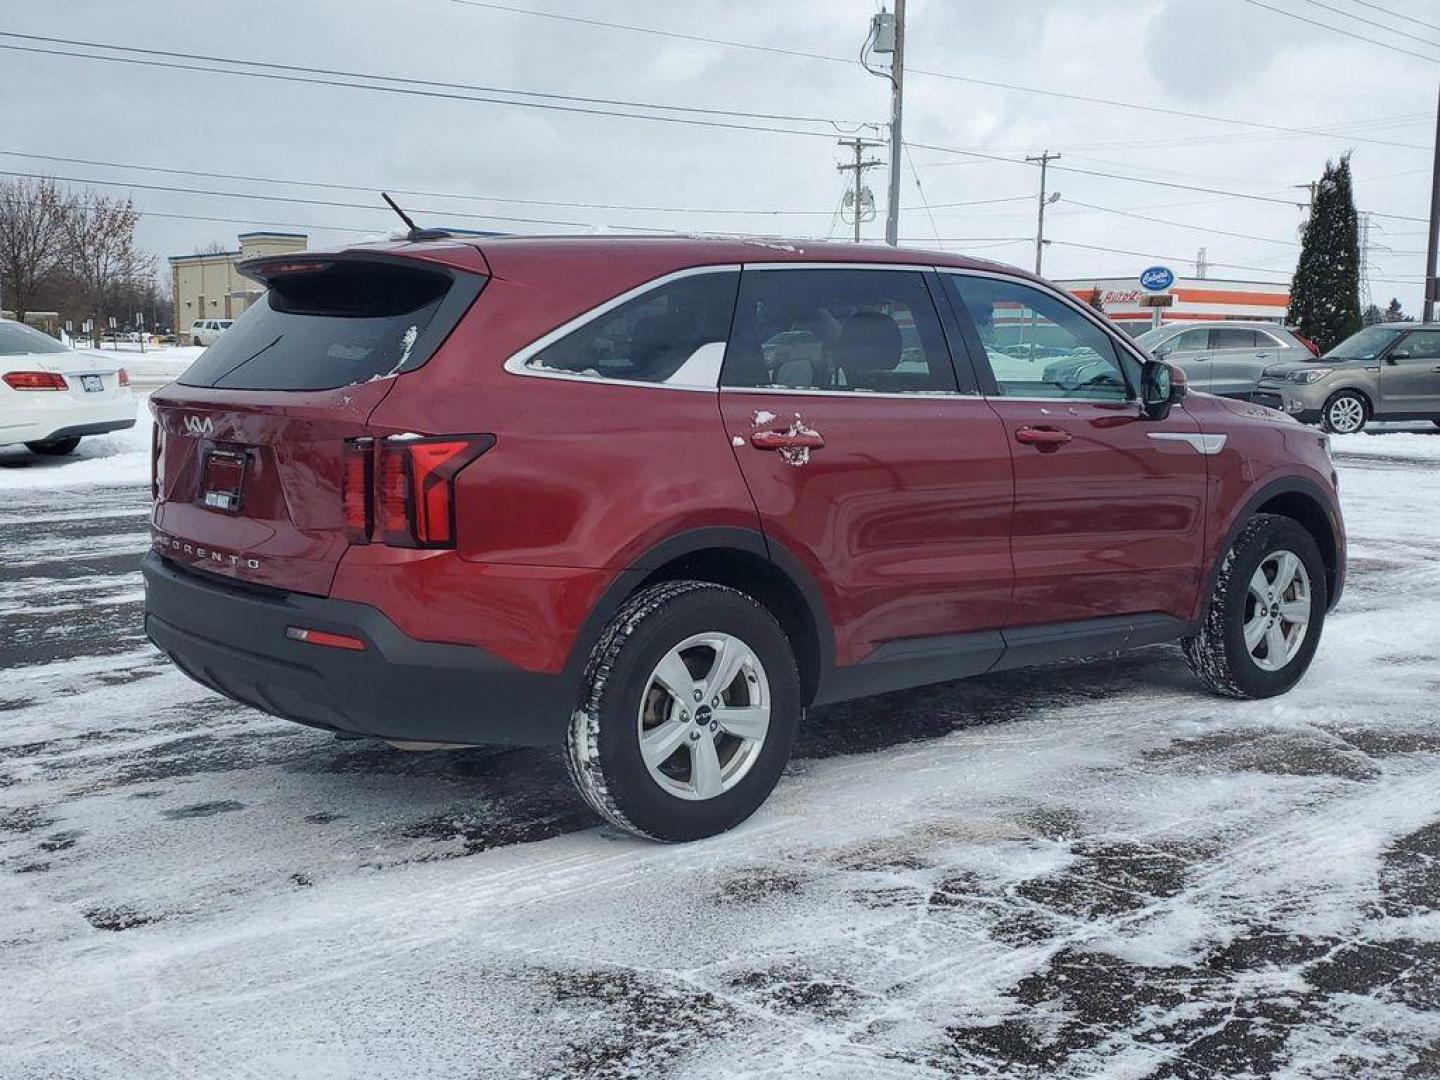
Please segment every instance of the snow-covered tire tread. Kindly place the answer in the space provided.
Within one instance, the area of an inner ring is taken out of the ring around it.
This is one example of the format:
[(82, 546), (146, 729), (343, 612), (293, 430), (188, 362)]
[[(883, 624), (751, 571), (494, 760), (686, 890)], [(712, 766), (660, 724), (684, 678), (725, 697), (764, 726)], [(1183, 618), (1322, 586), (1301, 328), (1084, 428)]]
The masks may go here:
[(589, 806), (606, 821), (623, 831), (652, 840), (668, 842), (637, 826), (619, 807), (601, 767), (599, 744), (601, 701), (615, 663), (625, 645), (645, 621), (680, 597), (702, 590), (718, 591), (741, 599), (769, 615), (768, 611), (751, 597), (738, 590), (704, 581), (679, 580), (661, 582), (641, 590), (624, 603), (606, 628), (592, 651), (582, 682), (584, 696), (572, 715), (566, 739), (566, 766), (572, 781)]
[[(1227, 628), (1232, 615), (1230, 607), (1236, 598), (1231, 594), (1230, 585), (1237, 563), (1244, 561), (1258, 546), (1268, 546), (1268, 537), (1278, 529), (1288, 527), (1304, 530), (1296, 521), (1282, 515), (1257, 514), (1244, 525), (1227, 551), (1214, 581), (1198, 634), (1181, 639), (1182, 652), (1193, 674), (1206, 688), (1219, 695), (1239, 699), (1252, 699), (1263, 695), (1245, 687), (1236, 668), (1237, 658), (1227, 642)], [(1324, 612), (1324, 578), (1322, 574), (1315, 586), (1321, 594), (1320, 613)], [(1321, 628), (1317, 619), (1310, 633), (1318, 638)], [(1307, 657), (1294, 681), (1298, 679), (1309, 662)], [(1242, 592), (1238, 598), (1243, 604), (1244, 596)], [(1313, 641), (1308, 650), (1313, 653)]]

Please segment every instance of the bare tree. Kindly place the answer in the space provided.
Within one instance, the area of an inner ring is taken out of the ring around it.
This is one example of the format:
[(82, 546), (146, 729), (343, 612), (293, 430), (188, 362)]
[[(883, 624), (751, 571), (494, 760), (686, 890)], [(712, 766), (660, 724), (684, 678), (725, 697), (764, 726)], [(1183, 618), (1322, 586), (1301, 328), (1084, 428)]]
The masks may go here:
[(92, 337), (97, 344), (101, 336), (101, 324), (108, 297), (117, 286), (148, 276), (145, 257), (136, 249), (134, 233), (139, 216), (131, 201), (100, 195), (88, 190), (70, 199), (63, 217), (69, 266), (82, 287), (92, 323)]
[(65, 196), (51, 179), (18, 179), (0, 181), (0, 297), (15, 314), (17, 320), (23, 321), (43, 283), (61, 267), (66, 256), (65, 213)]

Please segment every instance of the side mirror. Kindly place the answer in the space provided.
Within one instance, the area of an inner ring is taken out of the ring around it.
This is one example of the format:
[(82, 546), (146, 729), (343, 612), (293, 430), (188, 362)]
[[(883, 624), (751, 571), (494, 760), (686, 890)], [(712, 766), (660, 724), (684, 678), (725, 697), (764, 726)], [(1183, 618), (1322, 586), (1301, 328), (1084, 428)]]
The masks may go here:
[(1410, 359), (1413, 353), (1407, 349), (1402, 349), (1391, 352), (1386, 359), (1392, 364), (1402, 360)]
[(1173, 406), (1182, 401), (1186, 393), (1186, 378), (1181, 370), (1159, 360), (1146, 361), (1142, 370), (1141, 385), (1141, 401), (1143, 414), (1147, 419), (1160, 420), (1167, 418)]

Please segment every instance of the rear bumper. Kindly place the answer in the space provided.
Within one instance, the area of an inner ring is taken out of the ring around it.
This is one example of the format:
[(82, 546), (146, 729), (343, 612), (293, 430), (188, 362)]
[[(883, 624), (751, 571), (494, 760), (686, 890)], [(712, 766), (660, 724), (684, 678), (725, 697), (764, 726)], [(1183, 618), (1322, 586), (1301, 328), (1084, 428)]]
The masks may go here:
[[(422, 642), (405, 635), (381, 611), (364, 604), (233, 585), (196, 572), (181, 570), (152, 552), (141, 563), (146, 585), (145, 630), (150, 639), (191, 678), (243, 704), (292, 721), (329, 730), (395, 740), (463, 744), (551, 745), (561, 743), (578, 692), (568, 676), (528, 672), (475, 647)], [(346, 635), (365, 642), (363, 652), (319, 646), (286, 638), (286, 629), (293, 626)]]
[(79, 400), (71, 394), (9, 393), (5, 395), (5, 407), (0, 409), (0, 445), (54, 440), (80, 435), (93, 435), (135, 426), (137, 419), (137, 402), (129, 391), (94, 395), (95, 400)]

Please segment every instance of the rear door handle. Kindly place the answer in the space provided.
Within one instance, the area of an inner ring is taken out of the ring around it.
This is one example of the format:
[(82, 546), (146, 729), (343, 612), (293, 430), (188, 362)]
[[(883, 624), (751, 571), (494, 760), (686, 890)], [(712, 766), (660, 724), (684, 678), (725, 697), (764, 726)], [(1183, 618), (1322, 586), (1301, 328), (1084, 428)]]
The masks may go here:
[(1016, 430), (1014, 434), (1017, 441), (1023, 444), (1039, 446), (1043, 449), (1054, 449), (1073, 440), (1069, 432), (1049, 427), (1025, 426)]
[(1440, 366), (1435, 366), (1437, 367), (1432, 367), (1432, 373), (1440, 373)]
[(824, 437), (816, 432), (757, 431), (751, 434), (750, 439), (752, 445), (757, 449), (775, 451), (787, 449), (820, 449), (826, 446)]

